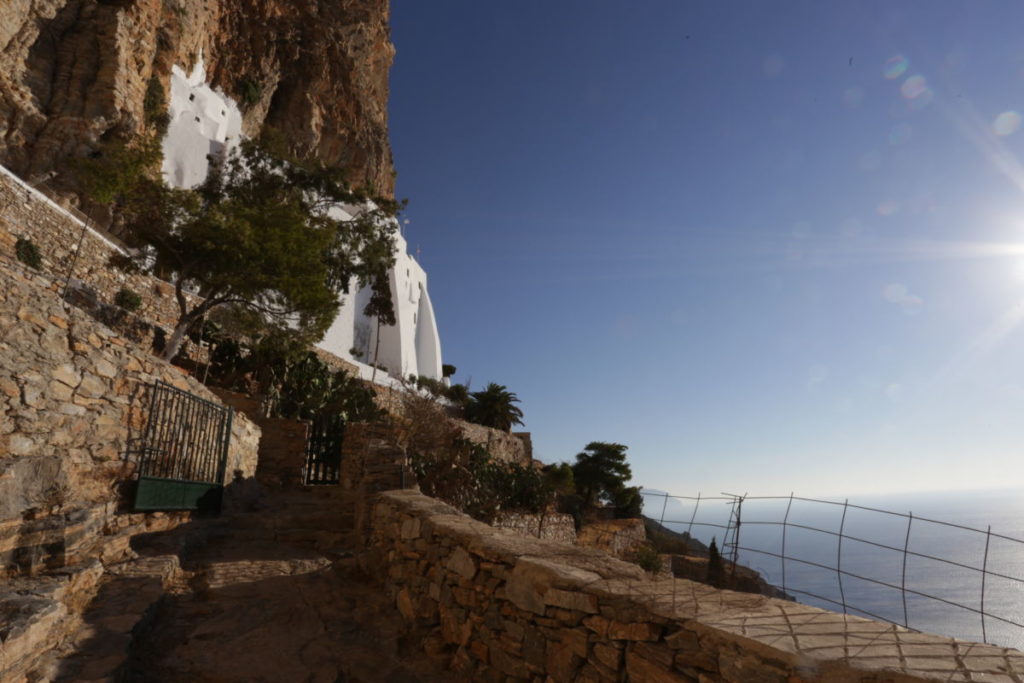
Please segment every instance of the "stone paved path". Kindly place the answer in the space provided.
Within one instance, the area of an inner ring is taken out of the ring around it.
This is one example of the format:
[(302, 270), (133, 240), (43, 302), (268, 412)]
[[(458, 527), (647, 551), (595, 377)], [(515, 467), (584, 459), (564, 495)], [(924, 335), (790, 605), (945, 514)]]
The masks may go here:
[[(78, 636), (68, 643), (65, 656), (56, 653), (40, 680), (73, 681), (138, 681), (142, 683), (271, 682), (449, 682), (458, 680), (424, 655), (421, 644), (404, 641), (401, 617), (393, 605), (361, 575), (346, 547), (345, 535), (322, 534), (325, 511), (322, 500), (311, 499), (305, 507), (293, 497), (277, 504), (290, 511), (196, 522), (191, 529), (180, 529), (140, 544), (141, 558), (106, 577), (94, 602), (86, 612)], [(183, 549), (182, 539), (191, 539), (192, 548)]]

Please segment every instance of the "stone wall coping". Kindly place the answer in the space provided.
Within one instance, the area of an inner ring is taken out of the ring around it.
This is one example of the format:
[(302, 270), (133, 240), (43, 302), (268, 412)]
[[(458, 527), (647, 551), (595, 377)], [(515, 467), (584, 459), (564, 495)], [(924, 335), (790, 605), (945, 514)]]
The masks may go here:
[(476, 560), (506, 563), (504, 588), (497, 592), (521, 609), (544, 616), (546, 607), (571, 605), (594, 615), (582, 621), (589, 629), (604, 637), (656, 641), (673, 648), (672, 638), (697, 638), (730, 643), (755, 658), (797, 673), (802, 680), (853, 681), (1019, 681), (1024, 679), (1024, 653), (1012, 649), (915, 632), (899, 626), (765, 596), (722, 590), (684, 579), (654, 579), (634, 565), (596, 551), (547, 540), (521, 536), (481, 523), (415, 490), (381, 492), (374, 514), (380, 520), (397, 514), (417, 521), (415, 536), (438, 542), (443, 538), (455, 548), (447, 567), (471, 579)]

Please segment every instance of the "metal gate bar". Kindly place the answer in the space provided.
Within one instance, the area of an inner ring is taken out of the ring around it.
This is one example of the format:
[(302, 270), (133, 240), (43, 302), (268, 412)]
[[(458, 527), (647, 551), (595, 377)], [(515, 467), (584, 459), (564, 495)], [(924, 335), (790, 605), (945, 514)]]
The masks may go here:
[(230, 438), (233, 413), (231, 409), (157, 380), (151, 387), (149, 415), (139, 451), (139, 478), (135, 501), (136, 510), (219, 509)]
[(309, 485), (334, 485), (340, 483), (340, 473), (341, 451), (344, 439), (345, 422), (341, 415), (328, 415), (315, 418), (309, 428), (306, 450), (305, 483)]

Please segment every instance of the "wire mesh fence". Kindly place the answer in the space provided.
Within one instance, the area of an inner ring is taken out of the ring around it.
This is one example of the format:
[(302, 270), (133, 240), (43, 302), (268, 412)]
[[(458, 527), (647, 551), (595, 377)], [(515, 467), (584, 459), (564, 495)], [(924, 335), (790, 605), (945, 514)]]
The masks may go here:
[(719, 538), (724, 558), (757, 569), (768, 583), (801, 602), (954, 637), (1016, 647), (1024, 643), (1024, 540), (999, 532), (921, 516), (850, 503), (791, 496), (758, 496), (723, 494), (719, 496), (680, 496), (645, 491), (645, 514), (670, 529), (700, 539)]

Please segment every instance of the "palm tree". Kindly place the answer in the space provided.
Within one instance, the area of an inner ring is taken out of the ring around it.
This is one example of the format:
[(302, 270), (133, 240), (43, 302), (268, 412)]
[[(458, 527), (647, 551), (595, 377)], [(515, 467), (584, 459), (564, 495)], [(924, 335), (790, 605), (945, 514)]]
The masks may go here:
[(471, 394), (472, 399), (466, 407), (466, 416), (468, 420), (475, 423), (509, 432), (514, 424), (522, 425), (523, 411), (514, 404), (520, 402), (515, 393), (509, 392), (505, 386), (491, 382), (484, 391), (475, 392)]

